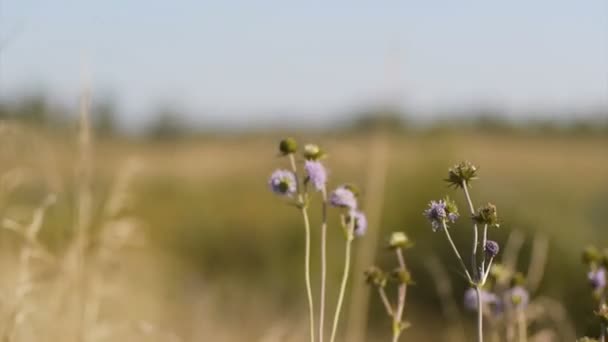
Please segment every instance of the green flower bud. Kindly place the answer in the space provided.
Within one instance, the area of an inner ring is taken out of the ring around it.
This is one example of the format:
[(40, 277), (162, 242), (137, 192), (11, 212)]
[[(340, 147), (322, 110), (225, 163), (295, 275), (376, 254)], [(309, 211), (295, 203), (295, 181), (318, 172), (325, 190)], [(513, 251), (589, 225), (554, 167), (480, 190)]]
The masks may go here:
[(389, 244), (389, 248), (395, 249), (398, 248), (409, 248), (413, 246), (413, 243), (404, 232), (393, 232), (390, 237)]
[(385, 287), (387, 282), (387, 277), (384, 271), (383, 271), (379, 268), (376, 266), (370, 266), (365, 272), (364, 270), (364, 274), (367, 284), (378, 287)]
[(448, 178), (444, 180), (452, 186), (457, 187), (463, 187), (463, 183), (469, 184), (473, 180), (477, 179), (477, 167), (466, 160), (449, 169), (448, 174)]
[(511, 280), (511, 285), (514, 286), (524, 286), (526, 282), (526, 279), (522, 272), (516, 272)]
[(290, 137), (289, 137), (280, 141), (279, 148), (281, 155), (287, 155), (295, 153), (297, 150), (297, 143), (295, 139)]
[(595, 312), (596, 316), (602, 320), (604, 324), (608, 323), (608, 307), (606, 304), (602, 304), (599, 310)]
[(411, 274), (408, 270), (404, 270), (400, 268), (396, 268), (391, 274), (392, 279), (396, 281), (401, 284), (411, 285), (414, 284)]
[(305, 144), (303, 154), (305, 159), (310, 160), (319, 160), (325, 157), (325, 153), (318, 145), (314, 144)]
[(602, 258), (603, 257), (599, 250), (594, 246), (589, 246), (584, 249), (584, 250), (582, 254), (582, 260), (584, 264), (590, 265), (599, 262)]
[(493, 204), (489, 203), (484, 206), (480, 207), (477, 211), (477, 213), (472, 216), (473, 221), (479, 224), (481, 224), (498, 227), (500, 226), (499, 220), (497, 214), (497, 207)]

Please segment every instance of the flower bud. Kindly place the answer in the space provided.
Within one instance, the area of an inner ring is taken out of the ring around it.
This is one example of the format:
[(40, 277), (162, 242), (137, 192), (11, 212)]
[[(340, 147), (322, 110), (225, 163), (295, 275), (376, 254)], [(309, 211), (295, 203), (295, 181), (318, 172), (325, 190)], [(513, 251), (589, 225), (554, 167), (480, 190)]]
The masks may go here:
[(324, 152), (318, 145), (314, 144), (306, 144), (304, 147), (303, 155), (306, 160), (317, 160), (321, 159), (325, 157), (325, 153)]
[(409, 238), (404, 232), (393, 232), (390, 237), (389, 242), (389, 247), (393, 249), (400, 248), (408, 248), (413, 246), (413, 243)]
[(492, 240), (487, 240), (485, 246), (484, 245), (484, 250), (486, 254), (489, 258), (493, 258), (498, 254), (500, 249), (498, 244), (497, 242)]
[(392, 279), (396, 281), (401, 284), (404, 284), (409, 285), (414, 284), (412, 277), (410, 272), (406, 269), (396, 268), (391, 274)]
[(463, 161), (449, 169), (448, 174), (448, 178), (444, 180), (452, 186), (457, 187), (463, 187), (464, 184), (470, 184), (471, 181), (477, 179), (477, 167), (471, 163), (467, 161)]
[(297, 150), (297, 143), (295, 139), (290, 137), (289, 137), (280, 141), (279, 148), (281, 155), (287, 155), (295, 153)]
[(378, 287), (384, 287), (386, 286), (387, 278), (386, 273), (376, 266), (370, 266), (365, 272), (364, 270), (364, 274), (367, 284)]
[(589, 246), (584, 249), (584, 250), (582, 254), (582, 259), (583, 263), (588, 265), (597, 263), (598, 262), (602, 259), (602, 255), (598, 249), (593, 246)]
[(473, 221), (480, 224), (498, 227), (500, 226), (499, 221), (497, 214), (497, 209), (494, 204), (488, 203), (478, 209), (477, 213), (473, 215)]

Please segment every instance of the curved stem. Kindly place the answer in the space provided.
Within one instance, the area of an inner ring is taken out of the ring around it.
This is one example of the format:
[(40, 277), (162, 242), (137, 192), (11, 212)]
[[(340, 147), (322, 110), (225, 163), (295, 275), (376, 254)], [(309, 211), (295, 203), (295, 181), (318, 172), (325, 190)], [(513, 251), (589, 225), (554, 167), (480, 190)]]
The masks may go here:
[(447, 225), (443, 221), (443, 231), (444, 231), (449, 242), (453, 250), (463, 269), (467, 277), (467, 279), (471, 284), (473, 281), (463, 260), (454, 243), (449, 232)]
[[(334, 317), (330, 342), (334, 342), (335, 340), (340, 314), (345, 292), (346, 287), (348, 279), (350, 263), (350, 253), (352, 241), (352, 228), (348, 233), (345, 252), (345, 264), (343, 274), (338, 301)], [(350, 222), (354, 222), (353, 218)]]
[(483, 306), (481, 289), (479, 285), (475, 287), (477, 296), (477, 328), (478, 342), (483, 342)]
[[(473, 275), (477, 278), (481, 278), (477, 276), (478, 272), (477, 267), (477, 251), (479, 239), (478, 235), (478, 229), (477, 224), (474, 223), (474, 240), (472, 250), (471, 262)], [(462, 181), (462, 187), (464, 191), (471, 214), (471, 215), (475, 215), (475, 210), (469, 193), (466, 181)]]
[(327, 258), (327, 216), (327, 195), (325, 187), (322, 190), (322, 196), (323, 200), (322, 207), (322, 215), (321, 238), (321, 279), (320, 302), (319, 325), (319, 341), (323, 342), (324, 336), (324, 318), (325, 308), (326, 286)]
[(304, 220), (305, 236), (305, 280), (309, 310), (310, 338), (311, 342), (315, 342), (314, 315), (314, 308), (310, 275), (310, 263), (311, 255), (310, 257), (311, 232), (309, 219), (306, 205), (304, 202), (304, 198), (302, 194), (300, 184), (297, 177), (297, 170), (294, 155), (290, 153), (289, 157), (292, 169), (296, 178), (298, 195), (298, 200), (301, 207), (301, 212)]

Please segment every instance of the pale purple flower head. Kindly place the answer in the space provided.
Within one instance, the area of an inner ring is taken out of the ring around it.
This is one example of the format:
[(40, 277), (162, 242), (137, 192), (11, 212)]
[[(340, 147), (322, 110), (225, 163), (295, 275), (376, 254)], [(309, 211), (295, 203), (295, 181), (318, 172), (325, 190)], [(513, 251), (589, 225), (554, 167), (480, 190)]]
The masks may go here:
[(514, 309), (525, 309), (529, 302), (529, 292), (522, 286), (516, 286), (507, 291), (507, 303)]
[(322, 191), (325, 187), (327, 180), (327, 172), (325, 168), (321, 162), (314, 160), (306, 160), (304, 166), (308, 181), (311, 182), (316, 191)]
[(354, 217), (354, 235), (360, 237), (364, 235), (367, 229), (367, 219), (364, 213), (360, 211), (355, 210), (351, 210), (346, 218), (346, 224), (349, 225), (351, 224), (351, 221)]
[(442, 200), (437, 201), (431, 201), (429, 204), (429, 208), (424, 211), (424, 214), (430, 222), (432, 226), (433, 231), (436, 231), (442, 229), (442, 222), (446, 219), (447, 215), (446, 210), (446, 203)]
[(597, 269), (589, 272), (588, 275), (588, 279), (590, 284), (594, 290), (600, 290), (606, 287), (606, 272), (605, 268), (601, 267)]
[[(477, 293), (476, 289), (471, 287), (465, 291), (464, 298), (464, 305), (466, 309), (472, 311), (476, 311), (478, 306), (477, 299)], [(496, 304), (499, 302), (497, 296), (493, 293), (489, 292), (485, 290), (481, 290), (481, 294), (482, 304), (485, 305)]]
[(349, 189), (345, 186), (341, 186), (336, 189), (330, 194), (329, 201), (332, 206), (351, 209), (353, 210), (357, 208), (357, 200), (355, 194)]
[(484, 250), (487, 256), (491, 258), (495, 257), (499, 252), (500, 248), (497, 242), (492, 240), (487, 240), (485, 246), (484, 245)]
[(296, 177), (295, 177), (294, 173), (288, 170), (283, 170), (279, 169), (274, 171), (270, 177), (268, 183), (271, 190), (275, 193), (282, 196), (287, 196), (291, 197), (296, 193), (297, 189)]

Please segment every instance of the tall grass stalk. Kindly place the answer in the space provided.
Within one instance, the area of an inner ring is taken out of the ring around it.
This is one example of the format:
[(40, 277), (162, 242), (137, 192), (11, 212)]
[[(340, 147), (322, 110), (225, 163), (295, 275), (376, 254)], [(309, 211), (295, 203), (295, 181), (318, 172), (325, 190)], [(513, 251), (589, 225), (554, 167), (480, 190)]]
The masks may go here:
[(326, 288), (327, 262), (327, 205), (328, 207), (327, 198), (327, 191), (325, 186), (322, 190), (322, 214), (321, 237), (321, 278), (320, 301), (319, 324), (319, 342), (323, 342), (324, 338), (324, 322), (325, 310)]

